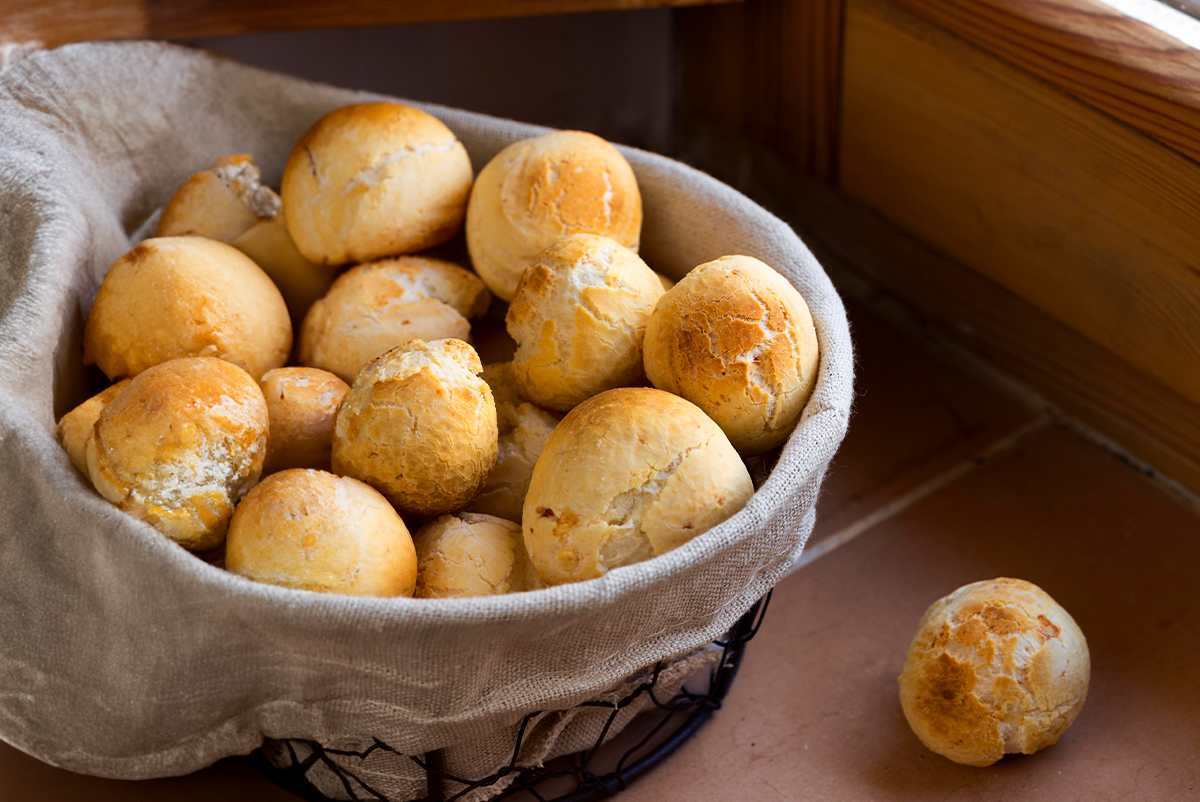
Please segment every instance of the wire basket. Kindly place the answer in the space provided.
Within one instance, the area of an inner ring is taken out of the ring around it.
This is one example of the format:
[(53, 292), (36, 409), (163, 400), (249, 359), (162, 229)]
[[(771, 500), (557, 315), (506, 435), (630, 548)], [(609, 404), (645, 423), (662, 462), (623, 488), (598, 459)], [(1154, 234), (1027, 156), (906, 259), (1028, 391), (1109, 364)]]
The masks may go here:
[[(321, 764), (336, 776), (350, 799), (392, 801), (345, 766), (345, 758), (365, 760), (374, 752), (381, 749), (414, 762), (426, 773), (428, 794), (422, 802), (457, 802), (473, 792), (484, 789), (516, 775), (512, 783), (492, 799), (503, 799), (525, 791), (541, 802), (592, 802), (624, 791), (628, 784), (656, 766), (688, 740), (719, 709), (737, 674), (747, 643), (758, 633), (770, 599), (769, 591), (714, 646), (722, 651), (702, 690), (683, 688), (667, 701), (659, 701), (654, 692), (665, 664), (657, 663), (646, 680), (616, 702), (602, 701), (584, 702), (579, 707), (608, 708), (612, 710), (597, 740), (590, 748), (571, 756), (557, 759), (544, 766), (518, 766), (517, 762), (528, 725), (539, 713), (527, 714), (519, 727), (509, 763), (487, 777), (472, 779), (454, 776), (443, 771), (440, 753), (434, 752), (420, 756), (404, 755), (378, 739), (362, 751), (329, 749), (312, 740), (295, 739), (272, 742), (286, 751), (291, 763), (283, 767), (274, 766), (259, 749), (249, 757), (253, 766), (275, 783), (308, 802), (332, 802), (308, 778), (309, 771)], [(600, 772), (595, 767), (598, 756), (620, 711), (646, 695), (653, 707), (637, 719), (647, 732), (620, 756), (611, 770)], [(557, 796), (545, 797), (538, 787), (555, 782), (574, 781), (574, 787)], [(447, 798), (444, 791), (446, 780), (462, 787)]]

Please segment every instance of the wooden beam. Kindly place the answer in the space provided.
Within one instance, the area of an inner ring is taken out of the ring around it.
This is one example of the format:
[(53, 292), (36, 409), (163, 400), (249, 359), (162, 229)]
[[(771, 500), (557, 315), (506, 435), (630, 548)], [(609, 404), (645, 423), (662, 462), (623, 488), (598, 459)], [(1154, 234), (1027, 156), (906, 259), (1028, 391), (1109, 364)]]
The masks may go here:
[(1200, 161), (1200, 52), (1153, 27), (1128, 16), (1098, 0), (892, 0), (908, 10), (1030, 72), (1187, 155)]
[(37, 40), (50, 47), (80, 41), (111, 39), (176, 38), (326, 28), (359, 27), (434, 22), (725, 3), (741, 0), (338, 0), (262, 0), (254, 3), (241, 0), (7, 0), (0, 8), (0, 43)]
[(681, 106), (684, 112), (721, 120), (801, 164), (813, 174), (831, 181), (836, 178), (838, 137), (840, 118), (842, 21), (844, 0), (750, 0), (738, 7), (682, 10), (677, 14), (681, 78)]

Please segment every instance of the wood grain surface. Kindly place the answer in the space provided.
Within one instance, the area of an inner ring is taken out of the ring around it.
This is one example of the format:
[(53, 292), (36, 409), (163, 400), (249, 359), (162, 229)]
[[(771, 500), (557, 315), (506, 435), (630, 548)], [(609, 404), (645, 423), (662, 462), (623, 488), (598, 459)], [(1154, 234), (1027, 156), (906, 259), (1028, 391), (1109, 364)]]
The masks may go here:
[(0, 43), (37, 40), (51, 47), (78, 41), (105, 39), (172, 38), (324, 28), (356, 27), (615, 10), (625, 10), (729, 2), (739, 0), (338, 0), (261, 0), (253, 3), (240, 0), (9, 0), (0, 6)]
[(1188, 155), (1200, 159), (1200, 52), (1155, 28), (1122, 13), (1098, 0), (894, 0), (897, 4), (1024, 69)]

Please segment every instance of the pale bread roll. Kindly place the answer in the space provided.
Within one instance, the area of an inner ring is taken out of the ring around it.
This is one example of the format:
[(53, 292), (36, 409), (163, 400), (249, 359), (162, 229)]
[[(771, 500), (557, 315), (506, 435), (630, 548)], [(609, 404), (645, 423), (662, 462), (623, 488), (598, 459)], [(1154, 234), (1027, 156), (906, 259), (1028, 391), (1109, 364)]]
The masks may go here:
[(491, 389), (496, 406), (498, 429), (498, 454), (496, 463), (478, 497), (467, 506), (468, 510), (502, 518), (520, 523), (524, 501), (536, 462), (559, 420), (554, 415), (522, 399), (512, 376), (511, 362), (484, 366), (481, 376)]
[(403, 256), (354, 266), (336, 280), (326, 296), (312, 306), (301, 330), (299, 356), (303, 364), (328, 370), (351, 384), (364, 365), (390, 349), (413, 340), (461, 339), (469, 340), (471, 328), (468, 320), (486, 313), (491, 295), (476, 275), (452, 263), (427, 257)]
[(596, 395), (571, 411), (551, 435), (537, 463), (523, 508), (522, 527), (527, 550), (540, 577), (550, 585), (596, 578), (613, 569), (650, 559), (680, 546), (738, 512), (755, 492), (747, 469), (718, 426), (697, 407), (680, 397), (650, 388), (619, 388)]
[(225, 566), (228, 571), (255, 581), (308, 591), (382, 597), (412, 596), (416, 581), (416, 550), (404, 522), (382, 495), (361, 481), (316, 470), (293, 469), (274, 474), (253, 489), (239, 505), (230, 524), (226, 547)]
[(527, 591), (543, 587), (526, 554), (520, 524), (490, 515), (461, 512), (451, 515), (442, 515), (418, 530), (414, 537), (417, 553), (418, 575), (415, 596), (421, 598), (477, 597)]
[(304, 367), (285, 367), (269, 371), (260, 383), (267, 405), (269, 417), (269, 437), (264, 473), (272, 473), (289, 468), (330, 469), (333, 434), (338, 407), (350, 387), (338, 377), (326, 371)]
[(107, 388), (76, 407), (64, 415), (56, 427), (56, 436), (74, 466), (87, 477), (88, 471), (86, 461), (86, 444), (92, 435), (95, 424), (105, 406), (128, 384), (130, 380), (123, 380)]
[(537, 256), (521, 277), (506, 316), (507, 329), (518, 345), (512, 370), (523, 397), (549, 409), (565, 411), (603, 390), (643, 383), (642, 344), (648, 320), (663, 289), (658, 277), (635, 253), (610, 238), (589, 234), (576, 234), (565, 237)]
[(207, 170), (195, 174), (178, 190), (165, 207), (155, 237), (203, 236), (232, 245), (252, 259), (272, 280), (279, 289), (289, 310), (294, 327), (299, 325), (311, 304), (325, 293), (334, 279), (336, 268), (311, 262), (301, 255), (286, 228), (280, 196), (261, 183), (261, 174), (250, 155), (240, 154), (220, 158)]
[(912, 730), (929, 749), (955, 762), (975, 766), (988, 766), (1010, 753), (1031, 754), (1058, 741), (1078, 715), (1086, 699), (1090, 674), (1090, 658), (1086, 640), (1073, 618), (1041, 588), (1024, 580), (1000, 578), (966, 585), (934, 603), (923, 616), (899, 680), (901, 705)]
[(495, 295), (508, 302), (512, 298), (522, 273), (539, 253), (567, 235), (586, 232), (606, 236), (635, 251), (639, 248), (642, 219), (642, 202), (632, 168), (618, 150), (600, 137), (579, 131), (561, 131), (510, 144), (488, 163), (478, 177), (467, 208), (466, 236), (473, 266)]
[(255, 263), (233, 247), (211, 239), (191, 236), (147, 239), (118, 259), (106, 274), (86, 322), (84, 337), (84, 364), (95, 364), (111, 379), (133, 375), (162, 362), (187, 356), (212, 356), (226, 360), (249, 372), (257, 381), (266, 371), (283, 365), (291, 349), (292, 331), (286, 306), (277, 288)]
[(643, 349), (646, 374), (655, 387), (680, 395), (696, 404), (718, 423), (738, 451), (746, 456), (763, 453), (783, 443), (794, 427), (815, 385), (819, 358), (815, 327), (804, 299), (787, 280), (761, 261), (748, 256), (727, 256), (694, 268), (658, 301), (647, 327)]
[(342, 107), (329, 113), (316, 122), (293, 148), (285, 167), (281, 191), (288, 229), (303, 255), (316, 263), (335, 264), (369, 261), (382, 257), (425, 250), (449, 240), (461, 226), (472, 181), (472, 169), (465, 147), (443, 123), (423, 111), (397, 103), (377, 102)]
[(261, 390), (248, 373), (226, 361), (208, 357), (190, 357), (165, 362), (139, 373), (102, 410), (86, 447), (87, 472), (100, 495), (188, 549), (201, 551), (221, 544), (236, 503), (259, 479), (267, 446), (268, 412)]
[(416, 340), (386, 352), (362, 370), (338, 411), (332, 457), (334, 472), (359, 478), (381, 491), (401, 513), (432, 516), (462, 508), (480, 493), (497, 458), (497, 410), (488, 385), (477, 375), (482, 369), (478, 356), (468, 343), (452, 339), (427, 342)]

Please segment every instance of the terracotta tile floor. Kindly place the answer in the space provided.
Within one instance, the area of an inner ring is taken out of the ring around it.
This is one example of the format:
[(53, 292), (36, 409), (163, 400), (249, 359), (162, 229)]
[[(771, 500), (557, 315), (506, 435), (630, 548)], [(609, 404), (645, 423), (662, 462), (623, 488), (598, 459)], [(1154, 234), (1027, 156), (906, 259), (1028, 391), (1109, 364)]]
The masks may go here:
[[(724, 706), (692, 742), (624, 794), (628, 800), (861, 799), (1171, 799), (1200, 794), (1200, 613), (1195, 566), (1200, 564), (1200, 519), (1120, 461), (1044, 419), (995, 388), (931, 357), (923, 347), (856, 306), (850, 307), (859, 353), (860, 398), (851, 430), (826, 485), (815, 544), (869, 516), (891, 515), (815, 559), (779, 584), (761, 632), (750, 645), (742, 672)], [(1041, 584), (1075, 616), (1089, 639), (1093, 665), (1091, 692), (1080, 718), (1059, 744), (1033, 757), (1009, 757), (987, 770), (959, 767), (925, 750), (908, 730), (897, 702), (896, 680), (917, 621), (928, 604), (963, 583), (1002, 575), (1019, 576)], [(292, 800), (236, 758), (189, 777), (136, 783), (100, 780), (57, 771), (0, 744), (0, 799), (10, 802), (73, 800)], [(981, 466), (972, 458), (998, 446), (1007, 444)]]

